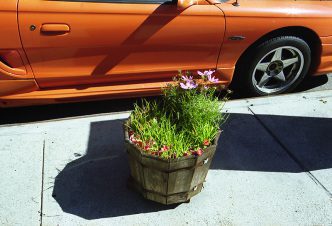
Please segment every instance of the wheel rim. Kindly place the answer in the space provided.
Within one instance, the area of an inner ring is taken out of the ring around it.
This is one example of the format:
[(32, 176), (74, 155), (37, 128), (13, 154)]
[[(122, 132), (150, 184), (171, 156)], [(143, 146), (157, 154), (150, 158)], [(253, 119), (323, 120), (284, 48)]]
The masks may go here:
[(275, 49), (271, 51), (261, 58), (261, 59), (255, 67), (252, 76), (252, 82), (255, 87), (260, 91), (267, 94), (271, 94), (284, 91), (288, 89), (300, 76), (303, 70), (304, 64), (304, 57), (301, 51), (295, 47), (289, 46), (283, 46)]

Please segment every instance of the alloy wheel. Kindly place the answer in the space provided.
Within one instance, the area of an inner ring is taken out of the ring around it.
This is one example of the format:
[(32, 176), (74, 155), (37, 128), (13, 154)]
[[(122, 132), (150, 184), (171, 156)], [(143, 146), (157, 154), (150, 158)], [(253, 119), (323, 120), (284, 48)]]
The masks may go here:
[(261, 58), (253, 71), (252, 76), (252, 82), (255, 88), (261, 92), (267, 94), (272, 94), (286, 90), (298, 79), (302, 72), (304, 67), (304, 57), (302, 53), (298, 48), (291, 46), (284, 46), (282, 47), (276, 48), (269, 52)]

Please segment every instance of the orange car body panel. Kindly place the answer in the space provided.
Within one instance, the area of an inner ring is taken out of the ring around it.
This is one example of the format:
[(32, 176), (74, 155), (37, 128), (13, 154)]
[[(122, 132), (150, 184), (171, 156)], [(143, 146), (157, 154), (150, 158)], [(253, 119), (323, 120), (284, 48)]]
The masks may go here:
[(320, 64), (317, 71), (316, 70), (316, 74), (323, 74), (330, 73), (332, 70), (332, 36), (327, 36), (329, 37), (321, 37), (322, 45), (322, 52), (321, 57)]
[[(175, 4), (162, 5), (158, 4), (131, 4), (59, 1), (29, 0), (20, 0), (19, 13), (19, 19), (22, 42), (39, 86), (43, 88), (119, 82), (129, 82), (139, 80), (153, 80), (162, 76), (169, 81), (178, 69), (189, 70), (200, 68), (215, 68), (224, 35), (224, 21), (223, 12), (216, 7), (207, 3), (193, 6), (180, 13)], [(36, 30), (30, 31), (30, 24), (35, 24)], [(47, 27), (56, 31), (44, 31), (46, 25)]]
[[(240, 7), (232, 6), (233, 1), (221, 2), (214, 0), (202, 0), (182, 11), (177, 10), (176, 4), (149, 3), (145, 4), (119, 3), (109, 1), (57, 0), (12, 0), (0, 4), (0, 25), (4, 31), (0, 37), (0, 106), (7, 107), (44, 104), (150, 95), (157, 94), (162, 86), (180, 69), (185, 70), (216, 69), (221, 83), (227, 85), (231, 82), (238, 59), (253, 43), (263, 36), (277, 29), (296, 26), (309, 28), (318, 35), (321, 41), (321, 55), (320, 62), (315, 74), (321, 74), (332, 72), (332, 2), (327, 1), (253, 0), (240, 0)], [(240, 41), (230, 40), (234, 36), (244, 36), (246, 40)]]
[(22, 93), (26, 94), (34, 91), (39, 90), (39, 88), (36, 83), (31, 69), (22, 47), (20, 38), (19, 34), (19, 30), (17, 20), (17, 1), (6, 1), (1, 3), (0, 8), (0, 26), (2, 30), (0, 38), (0, 96), (7, 96), (16, 95)]
[[(234, 7), (231, 1), (217, 5), (225, 14), (227, 27), (224, 41), (217, 67), (221, 71), (225, 70), (230, 71), (235, 67), (237, 61), (245, 50), (257, 40), (261, 37), (277, 29), (288, 27), (305, 27), (313, 31), (324, 40), (324, 38), (332, 34), (332, 2), (324, 1), (292, 1), (270, 0), (265, 1), (245, 0), (240, 0), (240, 7)], [(323, 74), (332, 71), (332, 63), (331, 59), (325, 55), (329, 53), (329, 45), (323, 48), (322, 58), (316, 74)], [(246, 37), (246, 41), (234, 43), (229, 37), (240, 35)]]

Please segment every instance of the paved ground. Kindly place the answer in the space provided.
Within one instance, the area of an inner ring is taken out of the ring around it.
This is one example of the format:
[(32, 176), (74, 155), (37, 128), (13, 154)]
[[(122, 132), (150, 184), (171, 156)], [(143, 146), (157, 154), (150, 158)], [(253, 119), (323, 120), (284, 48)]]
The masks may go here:
[(126, 182), (129, 172), (123, 143), (122, 128), (122, 120), (128, 116), (128, 112), (109, 113), (35, 123), (0, 126), (0, 164), (1, 168), (0, 181), (0, 225), (168, 225), (332, 225), (332, 90), (321, 91), (273, 97), (237, 100), (227, 103), (224, 111), (230, 113), (229, 121), (223, 125), (223, 133), (204, 190), (189, 203), (167, 207), (144, 200), (140, 196), (126, 188)]

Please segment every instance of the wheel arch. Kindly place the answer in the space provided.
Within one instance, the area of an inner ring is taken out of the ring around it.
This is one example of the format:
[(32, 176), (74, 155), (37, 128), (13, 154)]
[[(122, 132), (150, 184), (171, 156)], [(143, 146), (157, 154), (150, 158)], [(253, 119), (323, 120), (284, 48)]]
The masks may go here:
[(320, 58), (322, 49), (321, 41), (317, 33), (311, 29), (306, 27), (298, 26), (288, 26), (290, 27), (285, 27), (274, 30), (264, 35), (248, 47), (241, 55), (235, 65), (235, 70), (233, 78), (234, 83), (238, 79), (237, 76), (240, 67), (239, 66), (250, 54), (256, 47), (267, 40), (281, 36), (294, 36), (303, 39), (309, 46), (311, 50), (311, 55), (312, 61), (310, 66), (309, 73), (313, 73), (317, 69), (320, 62)]

